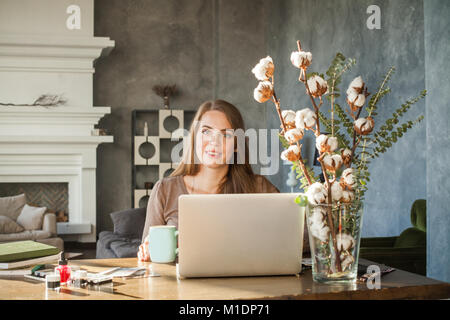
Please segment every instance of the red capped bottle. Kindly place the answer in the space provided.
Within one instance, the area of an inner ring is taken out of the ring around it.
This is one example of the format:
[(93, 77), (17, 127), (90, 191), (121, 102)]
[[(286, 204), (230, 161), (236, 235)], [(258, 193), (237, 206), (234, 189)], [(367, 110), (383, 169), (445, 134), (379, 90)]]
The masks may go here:
[(65, 258), (63, 250), (61, 253), (60, 259), (58, 263), (58, 267), (55, 268), (55, 274), (59, 274), (60, 276), (60, 285), (65, 284), (69, 281), (71, 274), (71, 270), (70, 266), (67, 265), (67, 261)]

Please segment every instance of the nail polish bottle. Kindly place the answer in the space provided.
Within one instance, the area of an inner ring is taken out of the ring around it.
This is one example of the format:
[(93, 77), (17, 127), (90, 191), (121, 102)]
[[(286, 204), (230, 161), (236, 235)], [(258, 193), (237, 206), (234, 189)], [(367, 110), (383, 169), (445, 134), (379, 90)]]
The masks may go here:
[(62, 285), (67, 283), (70, 278), (71, 273), (71, 269), (70, 266), (67, 265), (67, 261), (64, 256), (64, 252), (61, 252), (61, 256), (59, 261), (58, 263), (58, 267), (55, 268), (55, 274), (59, 274), (60, 276), (60, 284)]

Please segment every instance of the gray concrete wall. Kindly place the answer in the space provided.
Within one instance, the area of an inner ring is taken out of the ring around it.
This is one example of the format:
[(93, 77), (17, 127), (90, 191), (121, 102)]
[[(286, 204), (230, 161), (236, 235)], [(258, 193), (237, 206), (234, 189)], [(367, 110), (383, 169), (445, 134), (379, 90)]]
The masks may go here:
[(115, 143), (100, 145), (98, 149), (97, 190), (97, 223), (99, 231), (113, 229), (109, 213), (131, 207), (131, 113), (133, 109), (158, 109), (163, 107), (162, 100), (152, 92), (152, 85), (176, 83), (181, 93), (171, 101), (172, 108), (195, 110), (203, 101), (214, 98), (222, 98), (234, 103), (243, 114), (247, 127), (265, 127), (266, 107), (254, 102), (252, 95), (255, 81), (250, 69), (265, 52), (265, 2), (261, 0), (253, 1), (223, 0), (135, 0), (131, 1), (115, 0), (96, 0), (95, 5), (95, 36), (107, 36), (116, 42), (115, 48), (107, 58), (98, 61), (94, 81), (94, 105), (110, 105), (113, 111), (100, 122), (99, 127), (107, 129), (115, 138)]
[[(276, 90), (283, 106), (299, 109), (310, 105), (303, 85), (298, 82), (298, 70), (291, 65), (289, 58), (292, 51), (296, 50), (296, 40), (301, 40), (304, 49), (313, 53), (313, 63), (309, 71), (325, 73), (336, 52), (341, 52), (347, 57), (351, 57), (357, 59), (357, 65), (344, 76), (340, 91), (345, 92), (350, 81), (355, 77), (361, 75), (369, 88), (369, 92), (374, 93), (384, 74), (392, 65), (398, 68), (390, 84), (393, 92), (379, 103), (378, 116), (374, 119), (378, 127), (407, 99), (417, 94), (425, 88), (423, 4), (420, 0), (376, 1), (381, 9), (381, 30), (369, 30), (366, 26), (367, 15), (366, 10), (374, 1), (357, 1), (343, 0), (337, 1), (317, 0), (289, 0), (271, 2), (268, 36), (268, 52), (274, 59), (276, 67)], [(363, 236), (384, 236), (397, 235), (410, 226), (410, 210), (413, 200), (426, 197), (426, 154), (425, 121), (408, 133), (386, 153), (371, 163), (371, 179), (366, 197), (363, 224)], [(304, 142), (305, 149), (304, 156), (311, 164), (314, 150), (314, 137), (310, 132)], [(406, 114), (405, 120), (415, 119), (421, 114), (425, 114), (425, 102), (421, 101)], [(272, 178), (273, 182), (282, 187), (284, 192), (289, 190), (284, 184), (289, 169), (286, 166), (281, 174)], [(275, 127), (279, 124), (274, 108), (267, 108), (268, 126)], [(329, 104), (324, 104), (323, 109), (329, 109)], [(341, 99), (341, 107), (346, 105)]]
[(427, 276), (450, 282), (450, 252), (449, 248), (450, 242), (450, 234), (448, 229), (450, 225), (450, 182), (448, 178), (449, 169), (448, 162), (450, 155), (450, 125), (449, 121), (450, 117), (449, 105), (450, 97), (449, 74), (450, 64), (448, 60), (450, 53), (450, 45), (448, 36), (450, 32), (450, 23), (448, 18), (450, 14), (450, 2), (443, 0), (426, 0), (424, 4), (425, 28), (425, 43), (426, 53), (425, 58), (426, 74), (426, 86), (429, 93), (426, 100), (427, 110), (426, 116), (427, 132), (427, 147), (426, 151), (427, 157), (427, 231)]

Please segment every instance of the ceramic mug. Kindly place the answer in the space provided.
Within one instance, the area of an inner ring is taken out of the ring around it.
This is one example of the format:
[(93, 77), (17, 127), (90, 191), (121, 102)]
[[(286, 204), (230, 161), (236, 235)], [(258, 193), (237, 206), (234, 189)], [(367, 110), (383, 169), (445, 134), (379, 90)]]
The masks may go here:
[(149, 243), (149, 252), (151, 261), (157, 263), (167, 263), (174, 262), (177, 254), (178, 253), (177, 244), (178, 231), (177, 231), (175, 226), (161, 225), (163, 226), (151, 226), (149, 230), (149, 235), (148, 239)]

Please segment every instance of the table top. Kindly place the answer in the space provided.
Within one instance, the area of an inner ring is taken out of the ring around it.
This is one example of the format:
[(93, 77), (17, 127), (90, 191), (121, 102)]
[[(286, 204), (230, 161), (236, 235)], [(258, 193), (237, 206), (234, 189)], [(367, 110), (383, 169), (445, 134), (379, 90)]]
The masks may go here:
[(15, 299), (26, 300), (30, 299), (69, 300), (75, 299), (110, 300), (121, 299), (196, 300), (251, 299), (446, 299), (450, 298), (450, 284), (400, 270), (394, 271), (381, 277), (381, 289), (369, 289), (365, 283), (339, 284), (325, 284), (317, 283), (312, 280), (311, 270), (305, 270), (302, 274), (295, 276), (237, 277), (223, 278), (207, 278), (177, 279), (175, 264), (161, 264), (145, 262), (140, 262), (135, 258), (119, 259), (70, 260), (69, 265), (78, 267), (89, 272), (100, 272), (115, 267), (130, 267), (145, 266), (154, 273), (160, 274), (160, 277), (147, 277), (130, 279), (114, 278), (113, 285), (99, 286), (95, 289), (63, 287), (60, 292), (46, 290), (44, 282), (37, 281), (19, 276), (0, 276), (0, 299)]

